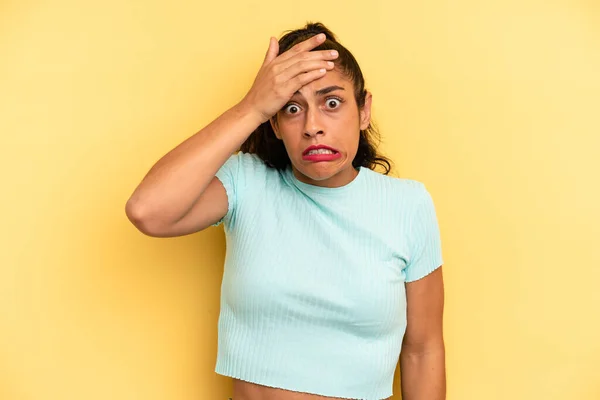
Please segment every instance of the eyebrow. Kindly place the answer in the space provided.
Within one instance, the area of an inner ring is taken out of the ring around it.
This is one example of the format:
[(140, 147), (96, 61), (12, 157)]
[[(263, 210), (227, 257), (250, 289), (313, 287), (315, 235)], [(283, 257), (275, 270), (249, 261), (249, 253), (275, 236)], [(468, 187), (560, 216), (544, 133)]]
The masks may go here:
[[(338, 90), (345, 90), (344, 88), (336, 85), (331, 86), (327, 87), (317, 90), (315, 93), (316, 96), (322, 96), (327, 94), (333, 91)], [(297, 91), (293, 94), (295, 95), (299, 95), (302, 94), (298, 91)]]

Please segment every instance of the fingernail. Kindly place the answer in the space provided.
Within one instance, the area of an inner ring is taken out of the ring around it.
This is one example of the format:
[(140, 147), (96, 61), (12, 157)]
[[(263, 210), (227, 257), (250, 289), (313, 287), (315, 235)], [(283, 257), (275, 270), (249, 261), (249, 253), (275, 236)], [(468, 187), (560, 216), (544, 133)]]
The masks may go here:
[(329, 67), (333, 67), (334, 65), (334, 63), (330, 61), (328, 61), (327, 64)]
[(321, 41), (325, 39), (326, 38), (325, 34), (322, 33), (318, 35), (318, 40)]
[(339, 53), (335, 50), (332, 50), (331, 53), (332, 56), (337, 56), (338, 54)]

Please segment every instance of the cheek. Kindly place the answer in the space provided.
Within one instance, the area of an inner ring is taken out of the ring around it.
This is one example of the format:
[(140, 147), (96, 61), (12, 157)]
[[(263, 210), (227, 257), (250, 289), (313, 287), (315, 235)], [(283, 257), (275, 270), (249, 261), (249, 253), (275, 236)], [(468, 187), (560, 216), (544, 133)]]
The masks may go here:
[(291, 118), (279, 118), (279, 132), (280, 136), (284, 137), (291, 136), (289, 135), (298, 130), (300, 125), (300, 118)]
[(303, 125), (299, 118), (295, 119), (288, 119), (280, 121), (279, 128), (279, 138), (284, 141), (285, 145), (290, 145), (301, 140), (302, 136)]
[(289, 124), (280, 125), (279, 135), (284, 145), (288, 151), (294, 153), (297, 148), (301, 147), (302, 136), (299, 132), (297, 128), (294, 127)]

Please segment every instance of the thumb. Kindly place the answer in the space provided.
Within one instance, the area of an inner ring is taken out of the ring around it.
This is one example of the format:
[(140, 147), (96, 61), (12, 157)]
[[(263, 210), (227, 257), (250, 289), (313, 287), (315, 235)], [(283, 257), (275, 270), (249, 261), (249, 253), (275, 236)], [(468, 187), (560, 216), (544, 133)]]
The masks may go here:
[(270, 40), (268, 49), (264, 60), (263, 65), (269, 64), (271, 62), (277, 57), (279, 49), (278, 41), (275, 38), (271, 37)]

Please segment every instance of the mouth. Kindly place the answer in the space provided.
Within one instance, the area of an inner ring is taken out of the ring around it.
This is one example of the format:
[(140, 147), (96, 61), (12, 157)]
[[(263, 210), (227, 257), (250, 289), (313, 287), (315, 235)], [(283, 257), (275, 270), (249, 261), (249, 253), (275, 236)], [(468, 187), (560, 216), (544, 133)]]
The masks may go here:
[(307, 161), (316, 162), (332, 161), (341, 158), (341, 153), (335, 149), (328, 146), (319, 145), (317, 146), (311, 146), (306, 149), (303, 153), (303, 160)]
[(329, 146), (323, 145), (313, 145), (306, 148), (302, 154), (304, 156), (309, 156), (323, 154), (339, 154), (339, 151)]

